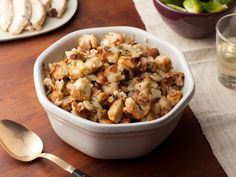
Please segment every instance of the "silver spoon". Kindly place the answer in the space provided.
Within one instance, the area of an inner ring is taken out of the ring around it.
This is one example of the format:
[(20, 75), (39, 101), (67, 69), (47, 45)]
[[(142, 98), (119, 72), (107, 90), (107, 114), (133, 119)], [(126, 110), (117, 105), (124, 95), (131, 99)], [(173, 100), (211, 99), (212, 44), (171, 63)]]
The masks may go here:
[(7, 153), (13, 157), (14, 158), (18, 160), (26, 162), (31, 161), (39, 157), (42, 157), (47, 159), (53, 162), (76, 177), (89, 177), (81, 171), (77, 169), (58, 157), (52, 154), (46, 153), (42, 153), (43, 149), (43, 145), (42, 141), (39, 136), (34, 133), (34, 132), (19, 124), (18, 123), (11, 120), (0, 120), (0, 143)]

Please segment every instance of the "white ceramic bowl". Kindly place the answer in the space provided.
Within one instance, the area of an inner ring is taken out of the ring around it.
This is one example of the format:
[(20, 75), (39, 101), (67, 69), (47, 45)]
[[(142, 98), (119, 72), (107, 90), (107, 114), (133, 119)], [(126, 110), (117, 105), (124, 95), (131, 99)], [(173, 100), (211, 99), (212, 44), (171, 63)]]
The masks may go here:
[[(118, 159), (138, 157), (146, 154), (153, 150), (174, 130), (180, 119), (183, 111), (194, 94), (194, 82), (187, 63), (183, 54), (174, 46), (145, 31), (131, 27), (104, 27), (100, 28), (85, 29), (73, 32), (65, 36), (53, 44), (42, 53), (35, 62), (34, 69), (34, 76), (35, 86), (38, 98), (47, 113), (52, 126), (58, 136), (67, 143), (82, 152), (93, 157), (103, 159)], [(161, 54), (165, 54), (171, 58), (173, 66), (175, 70), (184, 72), (185, 76), (185, 81), (183, 89), (183, 97), (175, 107), (166, 115), (158, 119), (152, 121), (126, 124), (118, 124), (112, 125), (96, 123), (76, 116), (58, 107), (49, 101), (47, 98), (43, 84), (43, 80), (44, 78), (42, 69), (43, 65), (47, 66), (49, 62), (54, 62), (60, 59), (64, 56), (64, 51), (69, 50), (77, 45), (78, 37), (84, 33), (93, 34), (100, 38), (105, 32), (121, 32), (130, 35), (135, 35), (135, 40), (140, 43), (148, 41), (150, 47), (156, 47), (160, 50)]]

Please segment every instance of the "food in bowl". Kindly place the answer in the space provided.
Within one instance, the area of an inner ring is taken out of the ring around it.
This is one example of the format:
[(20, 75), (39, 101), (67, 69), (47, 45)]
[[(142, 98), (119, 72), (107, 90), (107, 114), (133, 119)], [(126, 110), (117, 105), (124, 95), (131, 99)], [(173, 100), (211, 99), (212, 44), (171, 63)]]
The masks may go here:
[(104, 34), (101, 41), (92, 34), (84, 34), (79, 37), (77, 46), (69, 51), (65, 51), (65, 57), (57, 62), (49, 63), (48, 68), (44, 70), (45, 77), (44, 82), (48, 99), (56, 105), (80, 117), (96, 122), (106, 124), (129, 123), (154, 120), (167, 114), (179, 101), (183, 95), (181, 90), (184, 84), (184, 73), (173, 70), (171, 59), (165, 55), (161, 55), (158, 49), (148, 47), (147, 44), (136, 43), (133, 36), (115, 32), (109, 32)]
[[(34, 79), (37, 96), (46, 113), (54, 131), (64, 141), (78, 150), (92, 157), (103, 159), (119, 159), (139, 157), (152, 151), (162, 142), (167, 138), (177, 125), (181, 117), (184, 110), (193, 96), (194, 94), (194, 82), (191, 72), (184, 56), (175, 46), (143, 30), (137, 28), (124, 26), (103, 27), (79, 30), (71, 33), (65, 36), (54, 43), (44, 51), (40, 55), (37, 59), (34, 66)], [(134, 35), (136, 43), (146, 43), (148, 40), (148, 46), (153, 47), (157, 47), (162, 55), (168, 55), (171, 59), (172, 65), (175, 69), (184, 73), (184, 84), (182, 90), (183, 96), (179, 102), (166, 115), (152, 121), (148, 121), (125, 124), (104, 124), (98, 123), (81, 118), (65, 110), (60, 108), (47, 99), (47, 94), (43, 84), (44, 76), (44, 70), (49, 64), (57, 61), (65, 55), (65, 51), (67, 51), (78, 45), (78, 38), (84, 34), (94, 34), (98, 39), (102, 39), (104, 34), (112, 31), (118, 33), (124, 33), (127, 35)]]
[(224, 10), (228, 8), (228, 4), (229, 5), (235, 0), (160, 0), (168, 6), (176, 10), (193, 13), (208, 13), (219, 12)]
[(214, 34), (215, 32), (215, 26), (217, 21), (223, 16), (228, 14), (233, 13), (236, 5), (236, 0), (232, 1), (228, 6), (227, 9), (218, 12), (210, 13), (191, 13), (171, 8), (164, 3), (160, 0), (153, 0), (155, 6), (157, 10), (161, 16), (164, 22), (175, 32), (179, 35), (188, 38), (196, 39), (199, 38), (203, 38)]

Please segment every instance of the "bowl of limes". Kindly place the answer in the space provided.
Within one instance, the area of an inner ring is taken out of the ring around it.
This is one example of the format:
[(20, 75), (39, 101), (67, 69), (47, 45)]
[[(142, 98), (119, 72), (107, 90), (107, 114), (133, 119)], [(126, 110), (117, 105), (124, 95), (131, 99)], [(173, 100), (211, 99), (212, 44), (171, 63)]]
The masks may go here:
[(215, 29), (215, 25), (219, 18), (227, 14), (234, 12), (236, 4), (236, 0), (153, 0), (155, 6), (157, 10), (160, 14), (168, 26), (178, 34), (187, 38), (201, 38), (209, 36), (214, 35)]

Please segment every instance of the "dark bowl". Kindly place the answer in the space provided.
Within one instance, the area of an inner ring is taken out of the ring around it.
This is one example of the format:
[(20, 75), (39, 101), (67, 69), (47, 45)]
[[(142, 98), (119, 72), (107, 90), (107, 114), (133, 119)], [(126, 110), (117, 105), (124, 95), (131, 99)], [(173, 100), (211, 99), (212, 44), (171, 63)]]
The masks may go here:
[(214, 33), (215, 29), (216, 21), (217, 23), (218, 19), (227, 14), (229, 14), (233, 12), (236, 4), (236, 0), (230, 4), (228, 8), (222, 11), (213, 13), (201, 13), (197, 14), (179, 11), (171, 8), (167, 6), (158, 0), (153, 0), (155, 6), (157, 10), (161, 15), (166, 24), (178, 34), (187, 38), (202, 38)]

